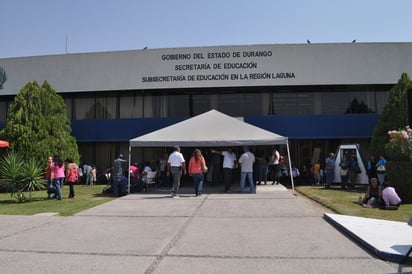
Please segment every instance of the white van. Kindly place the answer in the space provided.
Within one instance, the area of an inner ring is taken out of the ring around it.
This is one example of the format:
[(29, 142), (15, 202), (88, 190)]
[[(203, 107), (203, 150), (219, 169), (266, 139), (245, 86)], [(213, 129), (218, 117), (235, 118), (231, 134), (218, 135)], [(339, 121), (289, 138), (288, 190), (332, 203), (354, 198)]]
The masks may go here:
[(348, 159), (353, 155), (356, 155), (359, 167), (360, 167), (361, 173), (358, 174), (356, 183), (354, 184), (369, 184), (368, 180), (367, 171), (365, 166), (365, 162), (363, 160), (361, 156), (360, 149), (358, 144), (349, 144), (345, 145), (340, 145), (335, 155), (336, 155), (335, 160), (335, 174), (334, 183), (341, 183), (340, 171), (340, 167), (339, 164), (340, 164), (342, 160), (344, 155), (346, 155)]

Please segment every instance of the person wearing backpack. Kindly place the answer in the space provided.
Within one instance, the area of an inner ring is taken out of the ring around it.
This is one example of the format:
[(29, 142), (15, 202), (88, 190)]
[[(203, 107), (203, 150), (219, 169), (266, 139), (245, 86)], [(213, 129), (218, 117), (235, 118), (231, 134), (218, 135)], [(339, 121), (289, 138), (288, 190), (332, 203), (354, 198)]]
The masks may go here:
[(73, 159), (71, 158), (66, 158), (65, 162), (66, 164), (66, 181), (69, 186), (69, 194), (68, 198), (71, 199), (75, 199), (74, 185), (78, 182), (79, 170), (79, 168), (77, 164), (73, 162)]

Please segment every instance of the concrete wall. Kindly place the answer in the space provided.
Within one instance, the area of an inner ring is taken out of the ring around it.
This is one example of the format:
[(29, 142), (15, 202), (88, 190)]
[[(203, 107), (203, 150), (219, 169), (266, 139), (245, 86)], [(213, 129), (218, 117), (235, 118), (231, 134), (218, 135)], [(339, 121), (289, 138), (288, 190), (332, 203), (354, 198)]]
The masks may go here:
[(0, 59), (0, 67), (7, 73), (7, 79), (0, 91), (0, 95), (15, 95), (21, 87), (30, 81), (36, 80), (41, 83), (46, 79), (59, 92), (69, 92), (152, 89), (208, 87), (273, 86), (379, 84), (392, 84), (397, 82), (403, 72), (412, 74), (412, 43), (343, 43), (337, 44), (257, 45), (161, 49), (155, 49), (94, 53), (70, 54)]

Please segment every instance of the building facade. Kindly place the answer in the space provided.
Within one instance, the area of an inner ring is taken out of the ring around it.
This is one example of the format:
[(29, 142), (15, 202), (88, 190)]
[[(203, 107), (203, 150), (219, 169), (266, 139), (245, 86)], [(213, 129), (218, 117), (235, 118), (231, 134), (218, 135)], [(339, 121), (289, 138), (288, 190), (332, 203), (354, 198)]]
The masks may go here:
[[(0, 128), (5, 125), (8, 106), (21, 88), (29, 81), (48, 81), (66, 102), (68, 116), (72, 122), (72, 133), (77, 139), (83, 162), (94, 163), (101, 168), (109, 166), (118, 153), (128, 151), (128, 140), (209, 110), (216, 109), (231, 116), (242, 117), (244, 121), (281, 135), (289, 137), (293, 162), (300, 166), (305, 162), (312, 161), (315, 151), (321, 157), (342, 143), (359, 143), (367, 151), (374, 126), (387, 101), (390, 88), (395, 85), (402, 73), (412, 74), (412, 43), (359, 43), (230, 46), (156, 49), (24, 57), (0, 59), (0, 68), (7, 76), (2, 82), (0, 93)], [(133, 151), (133, 160), (140, 161), (159, 158), (162, 151), (170, 148), (146, 148)]]

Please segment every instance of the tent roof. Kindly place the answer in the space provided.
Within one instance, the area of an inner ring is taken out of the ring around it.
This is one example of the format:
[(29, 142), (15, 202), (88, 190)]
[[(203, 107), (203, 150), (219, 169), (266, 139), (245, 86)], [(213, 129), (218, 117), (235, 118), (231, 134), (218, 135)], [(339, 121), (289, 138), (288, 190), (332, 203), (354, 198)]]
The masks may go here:
[(184, 147), (211, 147), (232, 146), (255, 145), (287, 144), (288, 138), (257, 127), (222, 113), (215, 110), (211, 110), (204, 113), (175, 124), (130, 140), (130, 146), (149, 147), (171, 146), (178, 145)]

